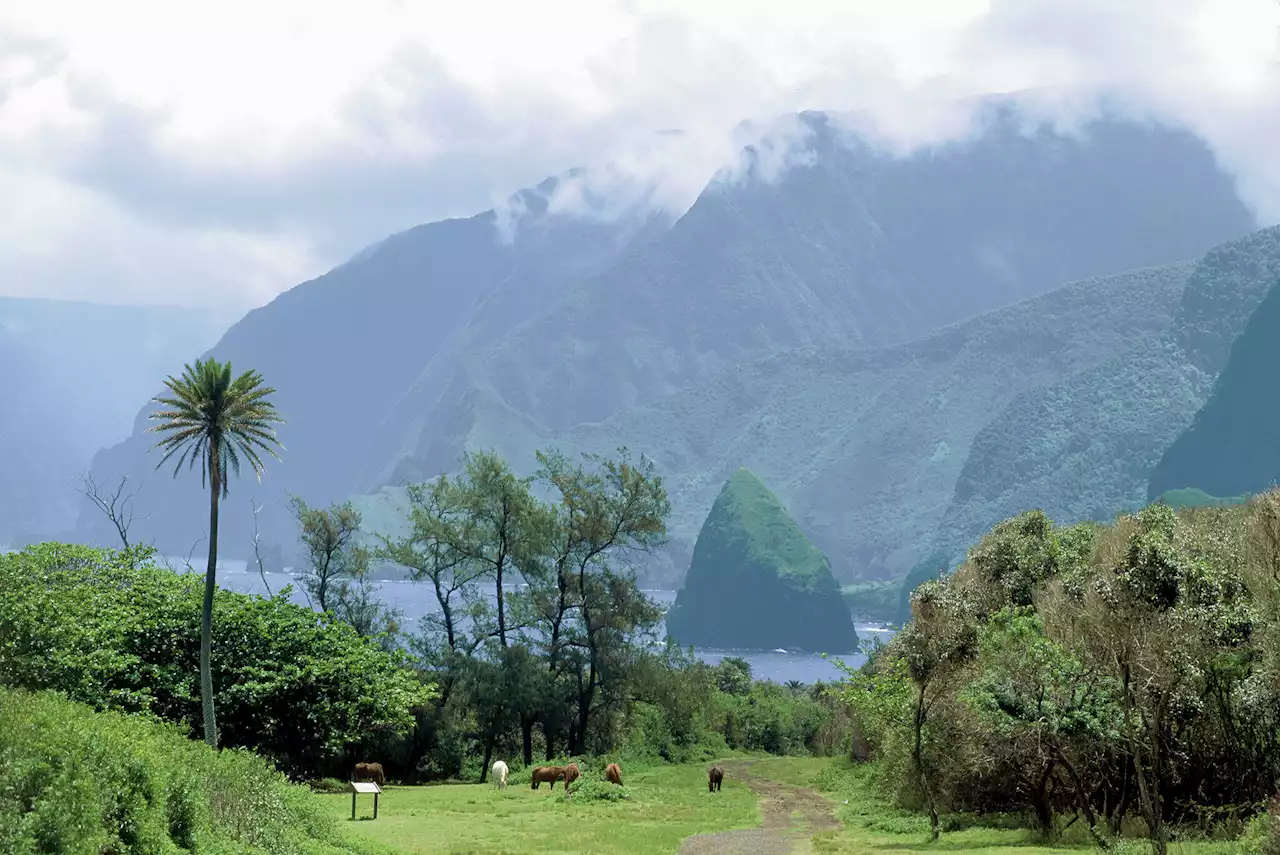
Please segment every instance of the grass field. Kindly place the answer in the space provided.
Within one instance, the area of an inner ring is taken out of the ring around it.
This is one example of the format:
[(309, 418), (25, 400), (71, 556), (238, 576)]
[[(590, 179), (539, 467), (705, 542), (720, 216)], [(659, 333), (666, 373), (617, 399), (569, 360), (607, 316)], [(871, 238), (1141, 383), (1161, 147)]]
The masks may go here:
[[(379, 819), (371, 822), (372, 802), (362, 796), (357, 822), (350, 822), (350, 795), (324, 796), (347, 835), (409, 855), (673, 855), (687, 837), (772, 824), (773, 830), (757, 838), (728, 835), (702, 840), (687, 852), (708, 855), (785, 851), (829, 855), (897, 855), (946, 852), (967, 855), (1056, 855), (1093, 852), (1078, 827), (1053, 846), (1036, 841), (1026, 829), (947, 818), (941, 840), (928, 844), (928, 818), (893, 807), (876, 794), (866, 769), (853, 769), (824, 759), (768, 758), (746, 764), (733, 760), (721, 794), (708, 794), (704, 765), (658, 766), (625, 774), (627, 801), (565, 801), (562, 792), (513, 784), (502, 794), (489, 785), (446, 785), (388, 788), (380, 800)], [(1225, 841), (1171, 844), (1173, 855), (1224, 855), (1240, 851), (1237, 843)], [(801, 808), (817, 803), (839, 820), (839, 827), (817, 831), (800, 821)], [(793, 807), (777, 794), (795, 787), (818, 791), (823, 797), (797, 801)], [(1128, 855), (1150, 851), (1142, 841), (1134, 840), (1115, 851)], [(765, 795), (762, 802), (747, 784), (747, 777)], [(780, 828), (789, 813), (793, 827)]]
[[(754, 826), (761, 820), (756, 798), (742, 782), (727, 781), (719, 795), (708, 793), (705, 766), (656, 766), (646, 770), (623, 770), (627, 801), (565, 801), (560, 785), (552, 792), (544, 785), (535, 791), (526, 784), (512, 784), (501, 794), (491, 785), (450, 784), (420, 787), (390, 787), (380, 798), (378, 820), (350, 822), (351, 799), (349, 795), (323, 796), (351, 834), (369, 838), (401, 853), (420, 855), (528, 855), (586, 853), (605, 855), (653, 855), (676, 852), (683, 839), (695, 834)], [(362, 795), (357, 807), (357, 817), (371, 817), (372, 797)]]

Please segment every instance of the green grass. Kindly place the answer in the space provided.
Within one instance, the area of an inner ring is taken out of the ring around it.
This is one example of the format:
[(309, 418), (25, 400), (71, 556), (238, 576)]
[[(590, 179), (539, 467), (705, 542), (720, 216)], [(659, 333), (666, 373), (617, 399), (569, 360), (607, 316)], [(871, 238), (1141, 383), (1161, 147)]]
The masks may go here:
[(562, 790), (511, 785), (503, 793), (488, 785), (449, 784), (418, 787), (389, 787), (380, 799), (378, 820), (372, 822), (372, 800), (364, 795), (357, 804), (357, 822), (350, 822), (351, 800), (349, 795), (319, 796), (352, 838), (377, 842), (406, 855), (488, 855), (558, 853), (653, 855), (676, 852), (682, 839), (695, 834), (755, 826), (761, 820), (755, 797), (741, 782), (727, 781), (719, 794), (708, 794), (705, 764), (622, 770), (627, 800), (612, 802), (594, 800), (581, 803), (565, 800)]
[[(490, 785), (445, 784), (420, 787), (391, 787), (382, 795), (378, 820), (371, 821), (372, 801), (362, 796), (356, 822), (350, 822), (350, 796), (319, 796), (351, 840), (408, 855), (574, 855), (581, 854), (654, 855), (676, 853), (687, 836), (757, 826), (761, 816), (754, 794), (731, 774), (718, 797), (706, 792), (705, 764), (655, 767), (625, 775), (627, 801), (567, 803), (560, 789), (533, 791), (526, 786), (511, 786), (502, 794)], [(944, 832), (937, 843), (928, 842), (928, 817), (890, 805), (877, 791), (873, 768), (819, 758), (769, 758), (761, 759), (751, 767), (752, 773), (785, 784), (817, 790), (830, 800), (843, 829), (818, 833), (794, 850), (825, 855), (905, 855), (946, 852), (967, 855), (1053, 855), (1095, 852), (1076, 823), (1056, 844), (1046, 844), (1021, 825), (1020, 817), (943, 817)], [(1171, 843), (1173, 855), (1223, 855), (1240, 852), (1240, 843), (1226, 841)], [(1149, 851), (1145, 840), (1131, 838), (1112, 851), (1114, 855), (1136, 855)]]

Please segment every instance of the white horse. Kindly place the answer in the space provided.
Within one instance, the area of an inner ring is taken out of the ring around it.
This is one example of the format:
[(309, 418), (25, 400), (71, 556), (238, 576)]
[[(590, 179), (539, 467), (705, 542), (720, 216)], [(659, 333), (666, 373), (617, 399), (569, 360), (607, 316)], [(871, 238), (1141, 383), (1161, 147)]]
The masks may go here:
[(501, 790), (505, 790), (507, 784), (508, 770), (507, 764), (503, 760), (498, 760), (493, 763), (491, 771), (494, 777), (495, 786)]

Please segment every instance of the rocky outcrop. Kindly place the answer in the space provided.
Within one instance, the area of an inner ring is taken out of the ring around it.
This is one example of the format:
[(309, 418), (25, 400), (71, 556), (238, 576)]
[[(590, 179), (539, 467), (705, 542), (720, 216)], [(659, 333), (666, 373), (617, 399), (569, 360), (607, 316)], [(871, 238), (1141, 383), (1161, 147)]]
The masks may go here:
[(738, 469), (722, 488), (699, 534), (686, 580), (667, 616), (667, 636), (680, 644), (713, 649), (790, 649), (841, 654), (856, 650), (857, 635), (828, 560), (806, 537), (778, 498), (748, 469)]

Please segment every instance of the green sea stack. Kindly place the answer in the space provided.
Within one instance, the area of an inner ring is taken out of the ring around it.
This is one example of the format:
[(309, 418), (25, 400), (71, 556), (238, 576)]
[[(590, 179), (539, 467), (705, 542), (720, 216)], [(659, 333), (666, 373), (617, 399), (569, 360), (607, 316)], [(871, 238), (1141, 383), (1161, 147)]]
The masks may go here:
[(837, 654), (854, 652), (858, 637), (827, 558), (805, 536), (778, 498), (748, 469), (737, 469), (719, 493), (697, 538), (688, 575), (667, 616), (667, 636), (680, 644), (713, 649), (790, 649)]

